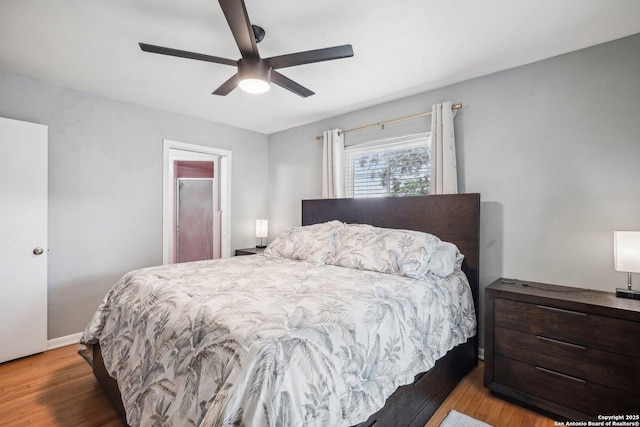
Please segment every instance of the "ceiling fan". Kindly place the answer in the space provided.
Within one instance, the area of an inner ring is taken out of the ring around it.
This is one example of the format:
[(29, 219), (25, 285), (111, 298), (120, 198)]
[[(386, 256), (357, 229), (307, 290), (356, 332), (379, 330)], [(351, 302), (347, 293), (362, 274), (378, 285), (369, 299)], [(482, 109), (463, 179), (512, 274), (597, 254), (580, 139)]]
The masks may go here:
[(225, 96), (238, 87), (250, 93), (263, 93), (269, 90), (271, 82), (302, 97), (312, 96), (314, 92), (286, 77), (276, 70), (282, 68), (349, 57), (354, 55), (351, 44), (344, 45), (289, 54), (265, 58), (261, 58), (258, 51), (257, 45), (263, 38), (265, 33), (263, 29), (250, 23), (244, 0), (219, 0), (222, 9), (241, 54), (241, 59), (236, 61), (229, 59), (154, 45), (139, 43), (142, 51), (228, 65), (237, 67), (237, 73), (215, 90), (212, 94)]

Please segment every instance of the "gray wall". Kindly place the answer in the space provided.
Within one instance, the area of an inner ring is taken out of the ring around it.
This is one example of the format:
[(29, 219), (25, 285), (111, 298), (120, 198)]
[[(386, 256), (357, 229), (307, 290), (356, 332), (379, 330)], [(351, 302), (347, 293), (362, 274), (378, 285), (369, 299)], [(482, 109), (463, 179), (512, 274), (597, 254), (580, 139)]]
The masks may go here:
[(255, 245), (255, 219), (268, 216), (268, 171), (266, 165), (269, 139), (266, 135), (179, 115), (163, 112), (55, 86), (36, 80), (0, 71), (0, 116), (49, 125), (49, 182), (48, 335), (50, 339), (82, 331), (101, 300), (117, 279), (130, 270), (162, 263), (162, 171), (163, 139), (232, 150), (231, 249)]
[[(482, 200), (481, 223), (481, 287), (502, 276), (610, 291), (626, 283), (625, 274), (613, 271), (613, 230), (640, 230), (640, 38), (639, 34), (630, 37), (359, 111), (271, 135), (269, 139), (270, 211), (272, 237), (287, 226), (300, 224), (300, 199), (321, 197), (321, 143), (314, 138), (326, 129), (337, 128), (346, 129), (427, 110), (432, 103), (450, 100), (464, 105), (455, 120), (461, 192), (480, 192)], [(429, 128), (431, 124), (424, 120), (389, 126), (385, 129), (347, 135), (346, 143), (369, 138), (373, 139)]]

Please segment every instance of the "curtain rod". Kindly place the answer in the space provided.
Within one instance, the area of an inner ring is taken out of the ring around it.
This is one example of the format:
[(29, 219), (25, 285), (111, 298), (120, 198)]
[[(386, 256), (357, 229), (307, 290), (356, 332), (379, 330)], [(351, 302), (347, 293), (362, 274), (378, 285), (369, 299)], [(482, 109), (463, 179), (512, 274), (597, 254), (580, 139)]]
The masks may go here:
[[(424, 112), (392, 119), (385, 121), (366, 125), (362, 126), (341, 131), (340, 133), (344, 134), (352, 132), (380, 126), (380, 127), (384, 128), (385, 125), (399, 122), (412, 119), (431, 115), (433, 113), (430, 111)], [(454, 110), (462, 109), (462, 104), (455, 104), (450, 107)], [(323, 140), (323, 136), (316, 136), (315, 139), (318, 140)]]

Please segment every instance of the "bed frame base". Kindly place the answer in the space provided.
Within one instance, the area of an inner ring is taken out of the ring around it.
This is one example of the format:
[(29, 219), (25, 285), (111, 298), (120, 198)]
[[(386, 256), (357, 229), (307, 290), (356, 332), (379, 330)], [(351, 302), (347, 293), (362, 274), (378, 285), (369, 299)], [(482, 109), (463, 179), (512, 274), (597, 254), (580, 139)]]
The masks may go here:
[(119, 389), (117, 381), (110, 375), (106, 369), (99, 344), (94, 344), (92, 349), (93, 353), (93, 363), (92, 367), (94, 375), (112, 405), (116, 411), (119, 417), (125, 426), (128, 426), (126, 414)]

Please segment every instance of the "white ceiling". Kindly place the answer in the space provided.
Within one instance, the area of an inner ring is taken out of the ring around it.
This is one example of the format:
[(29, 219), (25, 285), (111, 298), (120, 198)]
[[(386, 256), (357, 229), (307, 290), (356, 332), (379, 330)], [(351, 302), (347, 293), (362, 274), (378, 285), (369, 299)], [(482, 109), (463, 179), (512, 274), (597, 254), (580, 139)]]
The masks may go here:
[(249, 95), (237, 89), (224, 98), (210, 93), (235, 73), (235, 67), (142, 52), (137, 45), (142, 42), (239, 60), (240, 55), (217, 0), (0, 0), (0, 69), (40, 79), (54, 84), (133, 103), (202, 118), (267, 134), (539, 60), (640, 32), (640, 0), (305, 0), (245, 0), (251, 22), (266, 29), (266, 38), (259, 46), (261, 56), (266, 57), (350, 43), (355, 51), (355, 57), (282, 69), (281, 73), (317, 93), (305, 100), (275, 85), (265, 95)]

